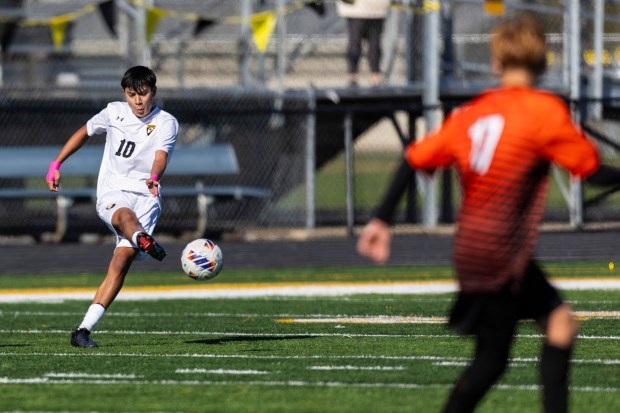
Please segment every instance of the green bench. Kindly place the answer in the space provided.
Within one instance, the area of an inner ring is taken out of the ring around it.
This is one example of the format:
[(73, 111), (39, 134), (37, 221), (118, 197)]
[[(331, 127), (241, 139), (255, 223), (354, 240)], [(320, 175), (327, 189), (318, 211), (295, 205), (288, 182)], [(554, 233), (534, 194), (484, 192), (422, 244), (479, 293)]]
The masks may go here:
[[(55, 231), (51, 237), (51, 241), (58, 242), (62, 240), (68, 228), (68, 209), (76, 198), (96, 198), (96, 182), (104, 147), (86, 145), (71, 156), (61, 167), (62, 178), (81, 177), (91, 178), (92, 184), (82, 187), (63, 188), (62, 181), (60, 192), (52, 192), (45, 188), (27, 188), (25, 181), (40, 178), (42, 183), (50, 162), (56, 157), (61, 148), (57, 146), (6, 147), (0, 147), (0, 178), (18, 179), (24, 182), (24, 187), (0, 187), (0, 201), (10, 199), (36, 199), (55, 198), (57, 211)], [(183, 186), (163, 184), (163, 199), (174, 197), (196, 197), (198, 216), (195, 231), (195, 236), (201, 236), (207, 228), (207, 210), (209, 205), (220, 199), (267, 198), (271, 196), (271, 191), (267, 188), (238, 185), (205, 185), (204, 177), (210, 175), (237, 175), (240, 171), (235, 151), (232, 145), (223, 143), (206, 146), (176, 146), (170, 162), (165, 172), (165, 179), (174, 176), (191, 177), (191, 185)]]

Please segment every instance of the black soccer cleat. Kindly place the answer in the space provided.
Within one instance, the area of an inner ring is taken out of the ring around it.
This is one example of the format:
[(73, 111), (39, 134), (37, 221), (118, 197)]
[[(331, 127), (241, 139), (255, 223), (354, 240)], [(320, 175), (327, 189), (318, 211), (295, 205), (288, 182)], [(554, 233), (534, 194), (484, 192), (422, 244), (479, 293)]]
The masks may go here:
[(71, 337), (71, 345), (75, 347), (90, 348), (98, 347), (97, 343), (90, 338), (90, 331), (85, 328), (80, 328), (72, 332)]
[(155, 241), (153, 237), (146, 233), (141, 232), (137, 237), (138, 245), (140, 249), (145, 252), (158, 261), (162, 261), (166, 255), (166, 253), (163, 247)]

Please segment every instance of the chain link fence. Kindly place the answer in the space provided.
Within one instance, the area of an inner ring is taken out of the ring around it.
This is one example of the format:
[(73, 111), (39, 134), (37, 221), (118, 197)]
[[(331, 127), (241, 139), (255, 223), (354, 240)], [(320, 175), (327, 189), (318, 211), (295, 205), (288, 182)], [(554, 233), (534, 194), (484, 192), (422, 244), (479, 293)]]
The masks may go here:
[[(597, 38), (597, 1), (503, 1), (503, 15), (487, 11), (488, 2), (480, 0), (427, 1), (407, 0), (392, 1), (381, 24), (380, 85), (373, 85), (366, 40), (363, 44), (356, 88), (351, 86), (348, 20), (339, 14), (334, 1), (252, 0), (225, 1), (171, 0), (7, 0), (0, 5), (0, 36), (2, 49), (0, 103), (2, 146), (59, 145), (109, 101), (122, 100), (119, 81), (128, 66), (147, 63), (158, 73), (158, 103), (178, 118), (181, 125), (179, 145), (206, 145), (223, 142), (233, 144), (242, 171), (238, 176), (206, 176), (206, 185), (234, 184), (270, 188), (270, 199), (245, 199), (214, 203), (209, 208), (209, 231), (218, 232), (255, 227), (309, 227), (363, 224), (370, 216), (402, 154), (403, 145), (425, 133), (423, 101), (428, 73), (426, 34), (428, 13), (440, 13), (439, 71), (440, 101), (444, 115), (480, 91), (495, 84), (487, 45), (489, 29), (507, 16), (526, 11), (535, 12), (548, 30), (549, 68), (540, 85), (565, 97), (575, 110), (576, 117), (599, 143), (605, 163), (618, 164), (620, 114), (616, 95), (620, 61), (620, 0), (603, 2), (602, 36)], [(38, 236), (54, 227), (55, 204), (49, 199), (1, 199), (0, 204), (0, 233), (10, 235), (27, 232)], [(197, 212), (194, 198), (167, 198), (158, 230), (178, 236), (194, 230)], [(617, 193), (585, 183), (584, 188), (585, 222), (604, 222), (620, 219)], [(456, 177), (449, 171), (437, 175), (439, 223), (452, 223), (455, 218), (460, 195)], [(87, 232), (108, 233), (95, 214), (91, 199), (76, 199), (70, 209), (70, 238)], [(568, 222), (570, 215), (565, 176), (558, 172), (550, 193), (546, 222)], [(414, 185), (398, 211), (397, 222), (421, 222), (420, 212), (427, 199)], [(578, 94), (574, 94), (569, 4), (579, 6)], [(44, 180), (0, 179), (1, 188), (21, 187), (44, 188)], [(597, 66), (596, 53), (600, 44), (602, 60)], [(102, 137), (94, 137), (90, 145), (102, 144)], [(187, 184), (185, 177), (166, 184)], [(76, 186), (95, 184), (79, 180), (71, 183)], [(277, 24), (268, 25), (274, 16)]]

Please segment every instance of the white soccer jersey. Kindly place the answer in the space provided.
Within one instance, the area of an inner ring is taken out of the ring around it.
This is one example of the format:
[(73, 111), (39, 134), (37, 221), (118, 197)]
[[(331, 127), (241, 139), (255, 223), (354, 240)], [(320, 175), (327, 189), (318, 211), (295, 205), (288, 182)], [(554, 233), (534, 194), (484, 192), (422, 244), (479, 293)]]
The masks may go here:
[(97, 196), (113, 190), (122, 190), (150, 195), (145, 181), (150, 178), (156, 150), (162, 150), (168, 153), (169, 161), (176, 142), (178, 130), (178, 122), (172, 115), (155, 106), (149, 115), (139, 118), (135, 116), (126, 102), (113, 102), (87, 122), (87, 132), (89, 136), (106, 133), (106, 142), (97, 184)]

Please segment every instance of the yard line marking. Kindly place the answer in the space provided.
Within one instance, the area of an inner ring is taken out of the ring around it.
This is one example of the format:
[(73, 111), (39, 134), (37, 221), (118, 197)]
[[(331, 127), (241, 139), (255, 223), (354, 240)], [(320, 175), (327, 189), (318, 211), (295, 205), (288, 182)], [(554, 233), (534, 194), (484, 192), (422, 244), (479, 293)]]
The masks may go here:
[[(383, 360), (406, 361), (429, 361), (434, 362), (443, 361), (468, 362), (473, 359), (465, 357), (425, 356), (397, 356), (375, 355), (348, 355), (334, 356), (312, 355), (283, 356), (263, 355), (231, 354), (195, 353), (182, 353), (178, 354), (166, 353), (154, 353), (150, 354), (140, 353), (108, 353), (86, 352), (58, 353), (31, 352), (27, 353), (9, 352), (0, 352), (0, 357), (116, 357), (157, 358), (202, 358), (206, 359), (279, 360)], [(571, 363), (578, 364), (609, 365), (620, 365), (620, 359), (571, 359)], [(511, 358), (508, 362), (521, 363), (539, 363), (539, 358)]]
[[(130, 335), (158, 335), (175, 336), (179, 335), (186, 336), (223, 336), (228, 337), (232, 336), (237, 337), (288, 337), (292, 338), (299, 337), (342, 337), (393, 338), (461, 338), (461, 336), (453, 334), (381, 334), (359, 333), (308, 333), (304, 332), (296, 333), (258, 333), (236, 332), (191, 331), (154, 331), (118, 330), (97, 330), (97, 334)], [(18, 330), (0, 330), (1, 334), (67, 334), (67, 330), (42, 330), (38, 329), (26, 330)], [(542, 337), (542, 335), (536, 335), (536, 337)]]
[(599, 319), (620, 319), (620, 311), (574, 311), (573, 314), (576, 318), (580, 320)]
[(469, 361), (439, 361), (437, 362), (433, 362), (432, 365), (437, 366), (442, 366), (453, 367), (451, 366), (458, 367), (464, 367), (469, 365)]
[(175, 373), (182, 373), (195, 374), (199, 373), (216, 374), (246, 375), (257, 375), (270, 374), (270, 371), (252, 370), (246, 370), (224, 369), (218, 369), (210, 370), (198, 368), (192, 369), (179, 369), (175, 370)]
[[(192, 298), (198, 299), (215, 298), (250, 298), (272, 296), (311, 296), (337, 296), (359, 294), (430, 294), (454, 292), (457, 288), (455, 280), (434, 280), (430, 281), (391, 282), (387, 281), (365, 282), (310, 282), (219, 284), (180, 286), (139, 287), (125, 287), (115, 300), (150, 300)], [(61, 302), (65, 300), (91, 300), (95, 289), (69, 288), (49, 289), (9, 289), (0, 291), (0, 302)]]
[[(309, 332), (287, 333), (257, 333), (235, 332), (190, 331), (147, 331), (125, 330), (97, 330), (97, 333), (103, 334), (126, 335), (178, 335), (217, 336), (262, 337), (288, 337), (292, 338), (301, 337), (328, 337), (393, 338), (464, 338), (456, 334), (381, 334), (359, 333), (315, 333)], [(1, 334), (67, 334), (67, 330), (41, 330), (37, 329), (27, 330), (18, 330), (0, 330)], [(601, 336), (579, 335), (576, 338), (587, 340), (620, 340), (620, 336)], [(541, 334), (515, 334), (515, 338), (536, 339), (540, 339), (545, 337)]]
[(331, 371), (345, 370), (347, 371), (351, 370), (356, 371), (356, 370), (365, 371), (388, 371), (405, 370), (405, 366), (356, 366), (352, 365), (336, 366), (324, 366), (319, 365), (315, 366), (310, 366), (306, 368), (310, 370)]
[[(386, 315), (364, 316), (315, 317), (309, 315), (304, 317), (275, 319), (274, 322), (291, 324), (294, 323), (326, 323), (349, 324), (445, 324), (449, 321), (447, 317), (439, 316), (394, 316)], [(583, 321), (593, 319), (620, 319), (620, 311), (577, 311), (573, 313), (576, 318)]]
[[(210, 312), (168, 313), (155, 313), (151, 312), (147, 313), (129, 312), (114, 312), (106, 314), (106, 318), (112, 317), (129, 318), (141, 318), (145, 317), (149, 318), (170, 317), (177, 318), (181, 316), (206, 317), (226, 317), (255, 318), (283, 318), (285, 317), (295, 319), (297, 318), (305, 320), (309, 317), (320, 319), (328, 319), (336, 317), (351, 318), (355, 317), (359, 318), (368, 316), (360, 316), (344, 314), (304, 314), (282, 313), (273, 314), (265, 313), (242, 313)], [(84, 314), (80, 312), (71, 312), (39, 311), (4, 311), (0, 310), (0, 316), (13, 315), (13, 317), (24, 316), (43, 316), (47, 317), (52, 316), (81, 316)], [(391, 315), (376, 315), (372, 317), (384, 318), (393, 317), (402, 317)], [(445, 317), (433, 317), (440, 319), (445, 319)], [(422, 318), (422, 316), (410, 316), (413, 317), (418, 317)]]
[[(433, 362), (432, 365), (442, 367), (464, 367), (468, 366), (471, 360), (469, 361), (445, 361)], [(527, 367), (527, 364), (523, 362), (518, 362), (510, 361), (509, 366), (510, 367)]]
[[(212, 386), (216, 385), (229, 386), (304, 387), (323, 387), (368, 388), (423, 389), (451, 389), (453, 384), (386, 383), (382, 382), (364, 383), (330, 382), (318, 381), (314, 382), (297, 380), (269, 381), (212, 381), (190, 380), (155, 380), (151, 381), (145, 380), (132, 382), (124, 380), (73, 380), (69, 379), (57, 380), (41, 377), (19, 379), (6, 377), (0, 377), (0, 384), (58, 384), (62, 385), (69, 384), (122, 384), (145, 385), (185, 385)], [(620, 388), (612, 387), (570, 386), (570, 390), (576, 392), (601, 393), (620, 393)], [(520, 391), (540, 391), (540, 385), (516, 385), (501, 384), (492, 387), (497, 390)]]
[[(200, 313), (194, 312), (192, 313), (182, 313), (183, 316), (200, 317), (228, 317), (251, 318), (270, 318), (279, 323), (327, 323), (350, 324), (444, 324), (448, 322), (448, 318), (444, 316), (412, 316), (378, 315), (361, 316), (341, 314), (301, 314), (281, 313), (277, 314), (255, 313), (224, 313), (210, 312)], [(620, 319), (620, 311), (576, 311), (572, 314), (578, 319), (582, 321), (593, 319)], [(14, 317), (23, 316), (77, 316), (83, 313), (61, 312), (42, 312), (18, 311), (0, 311), (0, 316), (10, 315)], [(113, 312), (106, 317), (132, 318), (145, 317), (155, 318), (160, 317), (179, 317), (179, 313), (117, 313)]]
[(132, 379), (141, 378), (144, 376), (138, 376), (134, 374), (98, 374), (76, 373), (60, 373), (52, 372), (44, 374), (44, 377), (59, 378), (84, 378), (107, 379)]
[(280, 323), (326, 323), (349, 324), (443, 324), (447, 323), (447, 317), (431, 316), (396, 316), (378, 315), (376, 316), (358, 316), (336, 317), (293, 318), (277, 319), (273, 321)]
[[(317, 296), (328, 297), (361, 294), (435, 294), (452, 293), (458, 290), (457, 282), (450, 280), (445, 280), (392, 282), (388, 281), (364, 282), (321, 282), (217, 284), (182, 286), (161, 286), (125, 287), (115, 300), (152, 300), (193, 298), (194, 299), (221, 298), (249, 298), (279, 296), (293, 297), (306, 296), (313, 297)], [(62, 302), (68, 300), (91, 300), (95, 289), (79, 288), (43, 288), (41, 289), (10, 289), (0, 290), (0, 302)], [(551, 283), (563, 290), (620, 290), (620, 278), (552, 278)]]

